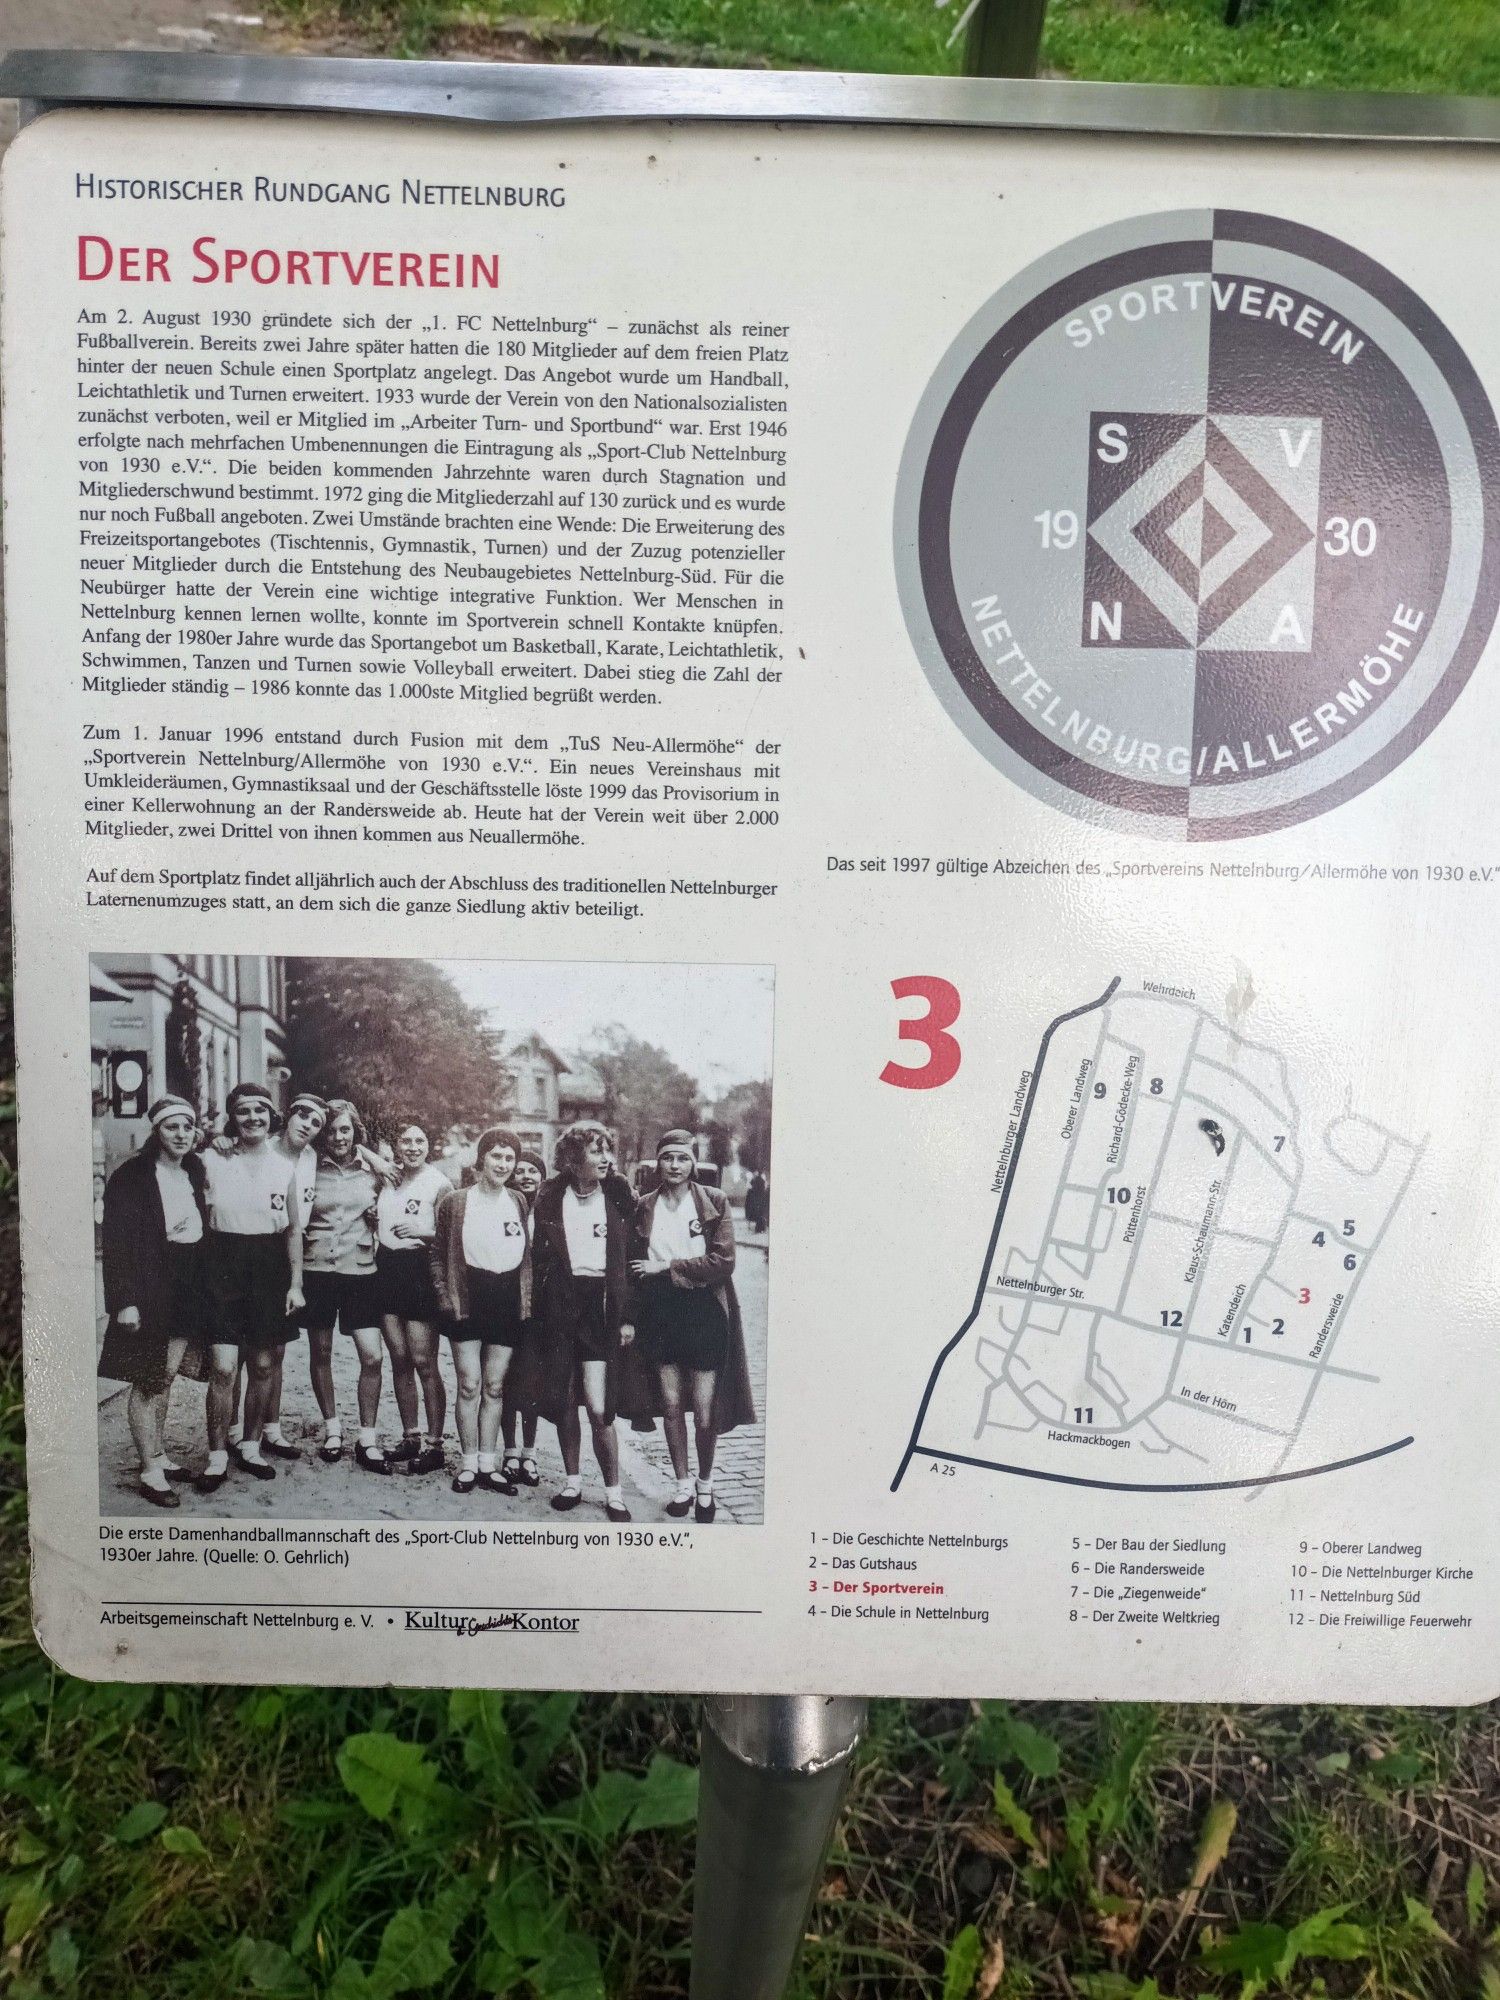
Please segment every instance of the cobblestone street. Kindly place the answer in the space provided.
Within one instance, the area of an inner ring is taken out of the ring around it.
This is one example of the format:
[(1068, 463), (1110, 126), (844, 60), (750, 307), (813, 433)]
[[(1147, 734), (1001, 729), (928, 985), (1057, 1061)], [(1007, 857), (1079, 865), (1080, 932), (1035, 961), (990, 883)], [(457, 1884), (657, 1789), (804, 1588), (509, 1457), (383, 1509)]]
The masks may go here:
[[(276, 1480), (263, 1483), (236, 1469), (211, 1499), (180, 1487), (183, 1516), (297, 1520), (557, 1520), (549, 1502), (565, 1477), (553, 1427), (542, 1422), (536, 1451), (542, 1483), (535, 1489), (521, 1488), (513, 1499), (481, 1492), (456, 1496), (448, 1483), (459, 1462), (453, 1419), (453, 1374), (445, 1341), (443, 1371), (449, 1392), (446, 1471), (423, 1478), (373, 1475), (354, 1464), (356, 1364), (352, 1341), (335, 1338), (334, 1365), (339, 1409), (345, 1428), (345, 1457), (331, 1466), (318, 1459), (323, 1426), (310, 1389), (305, 1340), (288, 1346), (283, 1395), (283, 1434), (303, 1450), (300, 1461), (276, 1461)], [(766, 1374), (767, 1238), (747, 1236), (742, 1227), (736, 1283), (759, 1422), (730, 1434), (719, 1447), (715, 1486), (719, 1522), (749, 1524), (763, 1519), (764, 1409)], [(126, 1423), (126, 1390), (102, 1382), (99, 1412), (100, 1512), (103, 1519), (154, 1515), (159, 1511), (137, 1491), (135, 1455)], [(667, 1447), (659, 1429), (650, 1434), (633, 1433), (624, 1421), (617, 1424), (625, 1499), (637, 1522), (663, 1521), (674, 1487)], [(206, 1454), (202, 1384), (179, 1380), (172, 1393), (167, 1434), (168, 1450), (182, 1465), (198, 1467)], [(585, 1424), (583, 1455), (584, 1499), (579, 1518), (603, 1513), (604, 1495)], [(388, 1446), (399, 1434), (387, 1375), (380, 1411), (381, 1439)]]

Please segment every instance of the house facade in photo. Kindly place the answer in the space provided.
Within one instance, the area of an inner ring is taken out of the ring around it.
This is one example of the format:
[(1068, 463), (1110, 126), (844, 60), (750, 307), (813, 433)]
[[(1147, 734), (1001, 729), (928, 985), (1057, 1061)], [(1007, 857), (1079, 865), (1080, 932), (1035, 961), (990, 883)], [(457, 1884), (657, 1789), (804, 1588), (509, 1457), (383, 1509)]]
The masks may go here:
[(257, 956), (100, 953), (90, 963), (91, 1062), (96, 1179), (98, 1183), (141, 1144), (148, 1130), (145, 1113), (150, 1103), (168, 1091), (191, 1100), (205, 1122), (221, 1116), (228, 1091), (242, 1079), (266, 1084), (277, 1103), (283, 1105), (287, 1086), (285, 961)]

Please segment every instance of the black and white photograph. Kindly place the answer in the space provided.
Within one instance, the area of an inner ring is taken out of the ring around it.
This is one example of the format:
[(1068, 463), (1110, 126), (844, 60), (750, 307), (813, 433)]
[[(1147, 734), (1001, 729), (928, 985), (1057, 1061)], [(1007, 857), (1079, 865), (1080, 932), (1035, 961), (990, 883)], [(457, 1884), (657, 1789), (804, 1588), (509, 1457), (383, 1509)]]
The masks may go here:
[(215, 1518), (549, 1521), (571, 1514), (616, 1522), (757, 1525), (763, 1518), (774, 979), (770, 967), (99, 953), (90, 962), (100, 1512), (105, 1518), (174, 1510)]

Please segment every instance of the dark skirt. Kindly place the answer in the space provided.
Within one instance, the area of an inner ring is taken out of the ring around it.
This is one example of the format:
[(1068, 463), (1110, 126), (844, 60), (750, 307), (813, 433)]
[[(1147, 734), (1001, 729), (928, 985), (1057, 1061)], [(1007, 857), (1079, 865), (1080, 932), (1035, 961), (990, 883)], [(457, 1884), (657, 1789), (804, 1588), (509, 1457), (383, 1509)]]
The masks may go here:
[(377, 1249), (377, 1281), (381, 1310), (405, 1320), (436, 1322), (439, 1311), (432, 1280), (429, 1255), (426, 1246), (397, 1250), (381, 1244)]
[(100, 1377), (125, 1381), (154, 1394), (171, 1384), (166, 1368), (166, 1350), (171, 1339), (184, 1339), (195, 1358), (199, 1358), (210, 1328), (204, 1241), (189, 1244), (169, 1242), (165, 1245), (167, 1291), (169, 1302), (165, 1316), (157, 1326), (126, 1329), (111, 1319), (100, 1354), (97, 1371)]
[(652, 1366), (674, 1365), (696, 1371), (717, 1371), (724, 1363), (728, 1334), (727, 1317), (715, 1288), (676, 1286), (668, 1273), (659, 1273), (641, 1281), (637, 1295), (638, 1306), (637, 1329), (644, 1357)]
[(307, 1269), (303, 1279), (305, 1306), (301, 1321), (309, 1330), (330, 1331), (337, 1327), (340, 1332), (350, 1336), (357, 1330), (378, 1328), (382, 1306), (375, 1271), (351, 1274)]
[(302, 1330), (286, 1313), (286, 1297), (291, 1275), (285, 1238), (280, 1235), (240, 1235), (214, 1232), (210, 1235), (208, 1265), (214, 1324), (212, 1337), (215, 1343), (233, 1345), (249, 1353), (278, 1347)]
[(451, 1321), (447, 1330), (455, 1341), (478, 1340), (482, 1345), (516, 1348), (522, 1340), (520, 1268), (504, 1273), (497, 1273), (475, 1267), (466, 1270), (470, 1311), (467, 1319)]

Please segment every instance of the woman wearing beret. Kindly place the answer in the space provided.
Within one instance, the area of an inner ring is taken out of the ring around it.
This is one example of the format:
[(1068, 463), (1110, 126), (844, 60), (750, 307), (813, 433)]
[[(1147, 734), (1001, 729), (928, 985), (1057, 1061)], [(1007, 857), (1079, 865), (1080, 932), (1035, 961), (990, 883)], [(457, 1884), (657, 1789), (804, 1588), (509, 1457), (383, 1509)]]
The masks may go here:
[(269, 1091), (262, 1085), (242, 1081), (229, 1092), (226, 1102), (229, 1132), (237, 1145), (230, 1155), (204, 1154), (209, 1211), (208, 1272), (213, 1319), (207, 1410), (210, 1451), (206, 1465), (196, 1484), (199, 1492), (214, 1493), (227, 1477), (229, 1431), (240, 1361), (246, 1366), (243, 1439), (236, 1448), (237, 1465), (256, 1479), (271, 1481), (276, 1473), (262, 1454), (261, 1438), (268, 1402), (288, 1337), (299, 1330), (290, 1315), (301, 1310), (301, 1220), (296, 1165), (271, 1143), (277, 1119)]
[[(696, 1159), (690, 1134), (680, 1128), (664, 1134), (657, 1148), (658, 1185), (638, 1203), (631, 1234), (630, 1264), (641, 1357), (652, 1373), (652, 1407), (660, 1415), (678, 1486), (666, 1513), (680, 1519), (691, 1510), (700, 1525), (714, 1521), (713, 1469), (718, 1436), (755, 1418), (739, 1312), (732, 1280), (736, 1252), (733, 1215), (726, 1195), (695, 1180)], [(696, 1487), (688, 1474), (687, 1411), (692, 1409), (697, 1463)]]
[[(393, 1381), (406, 1435), (388, 1455), (393, 1462), (406, 1460), (408, 1473), (424, 1475), (444, 1468), (443, 1438), (447, 1414), (446, 1388), (439, 1368), (437, 1334), (439, 1310), (432, 1279), (430, 1249), (436, 1230), (436, 1206), (453, 1189), (449, 1177), (430, 1161), (431, 1142), (424, 1125), (410, 1117), (396, 1127), (397, 1178), (384, 1182), (378, 1195), (376, 1266), (385, 1340), (392, 1362)], [(427, 1426), (425, 1436), (417, 1425), (416, 1383), (420, 1383)]]
[(531, 1313), (532, 1269), (528, 1202), (509, 1183), (520, 1148), (514, 1134), (502, 1128), (490, 1128), (477, 1141), (473, 1184), (449, 1191), (438, 1204), (431, 1259), (434, 1289), (451, 1341), (458, 1387), (456, 1412), (462, 1459), (451, 1486), (456, 1493), (471, 1493), (478, 1486), (513, 1498), (517, 1486), (495, 1467), (505, 1383)]
[(537, 1315), (541, 1336), (542, 1411), (556, 1425), (566, 1473), (564, 1488), (550, 1500), (557, 1512), (575, 1509), (582, 1501), (580, 1404), (588, 1412), (595, 1454), (604, 1480), (607, 1518), (618, 1523), (630, 1521), (621, 1486), (615, 1419), (619, 1397), (621, 1354), (635, 1338), (629, 1319), (628, 1232), (636, 1201), (623, 1177), (613, 1172), (613, 1142), (604, 1126), (585, 1121), (563, 1131), (555, 1148), (556, 1175), (538, 1194), (535, 1216)]
[(178, 1096), (159, 1098), (148, 1110), (150, 1133), (143, 1146), (111, 1174), (103, 1195), (102, 1242), (104, 1296), (109, 1319), (98, 1367), (100, 1377), (128, 1381), (127, 1418), (140, 1463), (139, 1490), (155, 1506), (171, 1509), (180, 1505), (172, 1484), (192, 1476), (166, 1456), (164, 1434), (171, 1387), (189, 1347), (199, 1351), (208, 1338), (205, 1244), (207, 1225), (204, 1166), (196, 1154), (197, 1122), (193, 1106)]

